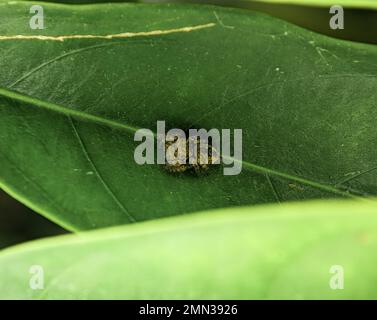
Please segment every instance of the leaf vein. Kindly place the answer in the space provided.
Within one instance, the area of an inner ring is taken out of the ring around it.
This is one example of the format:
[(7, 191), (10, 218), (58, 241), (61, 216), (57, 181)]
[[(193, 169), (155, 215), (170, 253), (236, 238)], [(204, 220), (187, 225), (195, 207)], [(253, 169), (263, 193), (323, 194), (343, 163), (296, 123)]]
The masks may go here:
[(190, 26), (172, 29), (162, 30), (145, 31), (139, 32), (125, 32), (116, 34), (98, 35), (87, 34), (79, 35), (67, 35), (55, 36), (33, 35), (0, 35), (0, 41), (9, 40), (31, 40), (54, 41), (58, 41), (62, 42), (66, 40), (85, 39), (103, 39), (107, 40), (138, 37), (156, 36), (176, 33), (180, 33), (185, 32), (185, 33), (199, 30), (209, 28), (216, 26), (216, 24), (214, 23), (201, 24), (203, 25)]
[[(0, 96), (13, 99), (19, 102), (26, 103), (71, 117), (72, 116), (86, 121), (90, 121), (116, 129), (125, 130), (129, 132), (134, 133), (141, 128), (136, 127), (117, 122), (113, 120), (105, 119), (101, 117), (65, 107), (49, 102), (44, 101), (13, 91), (2, 88), (0, 88)], [(242, 164), (253, 171), (263, 174), (268, 174), (288, 180), (296, 181), (303, 184), (308, 185), (314, 188), (346, 197), (361, 199), (359, 197), (354, 195), (349, 192), (342, 191), (330, 185), (327, 185), (314, 181), (275, 170), (261, 166), (242, 160)], [(231, 158), (232, 160), (237, 161), (239, 160)]]
[(93, 169), (97, 177), (107, 192), (115, 202), (120, 209), (124, 212), (131, 222), (136, 222), (136, 220), (129, 212), (126, 208), (121, 202), (116, 195), (105, 181), (94, 162), (91, 158), (83, 141), (71, 117), (72, 116), (68, 116), (69, 121), (73, 129), (75, 135), (80, 145), (82, 151), (86, 159), (89, 163), (90, 165)]

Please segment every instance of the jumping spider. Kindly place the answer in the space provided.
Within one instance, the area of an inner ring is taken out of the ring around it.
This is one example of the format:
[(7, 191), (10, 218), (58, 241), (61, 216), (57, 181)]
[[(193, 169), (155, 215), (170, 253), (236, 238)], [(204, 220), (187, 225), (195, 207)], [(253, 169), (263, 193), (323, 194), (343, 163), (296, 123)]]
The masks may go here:
[[(174, 173), (180, 173), (193, 170), (197, 173), (200, 173), (209, 169), (211, 165), (219, 163), (220, 157), (218, 151), (207, 142), (203, 142), (196, 135), (188, 138), (184, 137), (171, 136), (167, 135), (165, 143), (166, 161), (165, 167), (167, 171)], [(175, 142), (175, 148), (168, 148)], [(179, 150), (186, 150), (181, 154), (179, 154)]]

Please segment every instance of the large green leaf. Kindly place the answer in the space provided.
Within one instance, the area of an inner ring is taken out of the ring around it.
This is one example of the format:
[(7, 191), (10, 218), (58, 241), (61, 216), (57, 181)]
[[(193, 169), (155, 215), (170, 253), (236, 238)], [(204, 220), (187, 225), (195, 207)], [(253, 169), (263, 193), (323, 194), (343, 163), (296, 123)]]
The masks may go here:
[[(204, 214), (159, 220), (126, 226), (39, 241), (6, 250), (0, 254), (0, 298), (37, 299), (238, 299), (376, 299), (377, 227), (376, 203), (366, 204), (355, 202), (332, 203), (320, 202), (226, 210)], [(35, 265), (42, 267), (45, 275), (44, 290), (32, 290), (29, 286), (29, 268)], [(329, 284), (341, 285), (344, 278), (343, 289), (335, 289)]]
[[(315, 198), (364, 196), (377, 194), (376, 172), (377, 144), (376, 117), (377, 47), (339, 41), (308, 32), (276, 19), (248, 11), (211, 7), (115, 4), (86, 6), (68, 6), (45, 4), (46, 30), (29, 30), (27, 3), (11, 2), (0, 7), (3, 16), (0, 32), (0, 184), (3, 189), (36, 211), (70, 229), (88, 229), (220, 207)], [(169, 127), (226, 128), (243, 128), (243, 172), (237, 176), (223, 176), (220, 169), (203, 176), (169, 174), (158, 165), (138, 166), (132, 157), (136, 146), (133, 141), (134, 129), (142, 127), (155, 129), (157, 120), (166, 120)], [(53, 41), (49, 38), (35, 39), (34, 35), (65, 36), (90, 34), (95, 37)], [(124, 38), (100, 39), (94, 35), (112, 35), (131, 31)]]

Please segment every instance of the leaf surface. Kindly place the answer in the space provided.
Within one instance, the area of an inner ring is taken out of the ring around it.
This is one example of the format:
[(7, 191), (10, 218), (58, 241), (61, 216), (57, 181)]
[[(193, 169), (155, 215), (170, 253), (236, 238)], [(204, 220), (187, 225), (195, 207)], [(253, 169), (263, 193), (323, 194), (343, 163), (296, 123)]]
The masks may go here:
[[(30, 207), (69, 229), (90, 229), (214, 208), (316, 198), (343, 197), (361, 197), (377, 194), (376, 160), (377, 156), (375, 120), (376, 116), (377, 50), (375, 46), (356, 44), (324, 37), (270, 17), (248, 11), (201, 6), (116, 4), (81, 6), (45, 4), (47, 29), (29, 30), (28, 3), (11, 2), (0, 6), (3, 17), (0, 32), (0, 184), (3, 189)], [(156, 129), (156, 120), (165, 120), (170, 128), (243, 129), (243, 170), (239, 176), (223, 176), (221, 167), (202, 176), (170, 174), (159, 165), (138, 166), (134, 160), (134, 133), (137, 128)]]

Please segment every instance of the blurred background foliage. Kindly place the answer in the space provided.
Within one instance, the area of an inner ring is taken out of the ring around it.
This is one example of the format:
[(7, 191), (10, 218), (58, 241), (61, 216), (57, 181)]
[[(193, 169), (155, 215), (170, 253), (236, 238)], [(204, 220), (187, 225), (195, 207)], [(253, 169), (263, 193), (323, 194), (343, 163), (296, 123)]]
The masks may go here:
[[(355, 41), (377, 44), (377, 10), (350, 8), (345, 7), (345, 30), (332, 30), (329, 26), (329, 20), (331, 16), (329, 12), (329, 7), (323, 6), (315, 6), (269, 3), (250, 0), (179, 0), (172, 1), (166, 0), (136, 0), (132, 1), (114, 0), (112, 2), (131, 2), (154, 3), (190, 3), (211, 4), (250, 9), (265, 13), (285, 20), (314, 31), (334, 37)], [(0, 249), (15, 244), (38, 238), (61, 234), (66, 232), (61, 228), (21, 204), (0, 190)], [(91, 3), (110, 2), (102, 0), (56, 0), (50, 2), (71, 3)], [(342, 1), (334, 2), (334, 4), (342, 4)]]
[(9, 196), (0, 189), (0, 249), (4, 248), (11, 245), (42, 237), (51, 236), (66, 233), (63, 229), (48, 220), (37, 214)]

